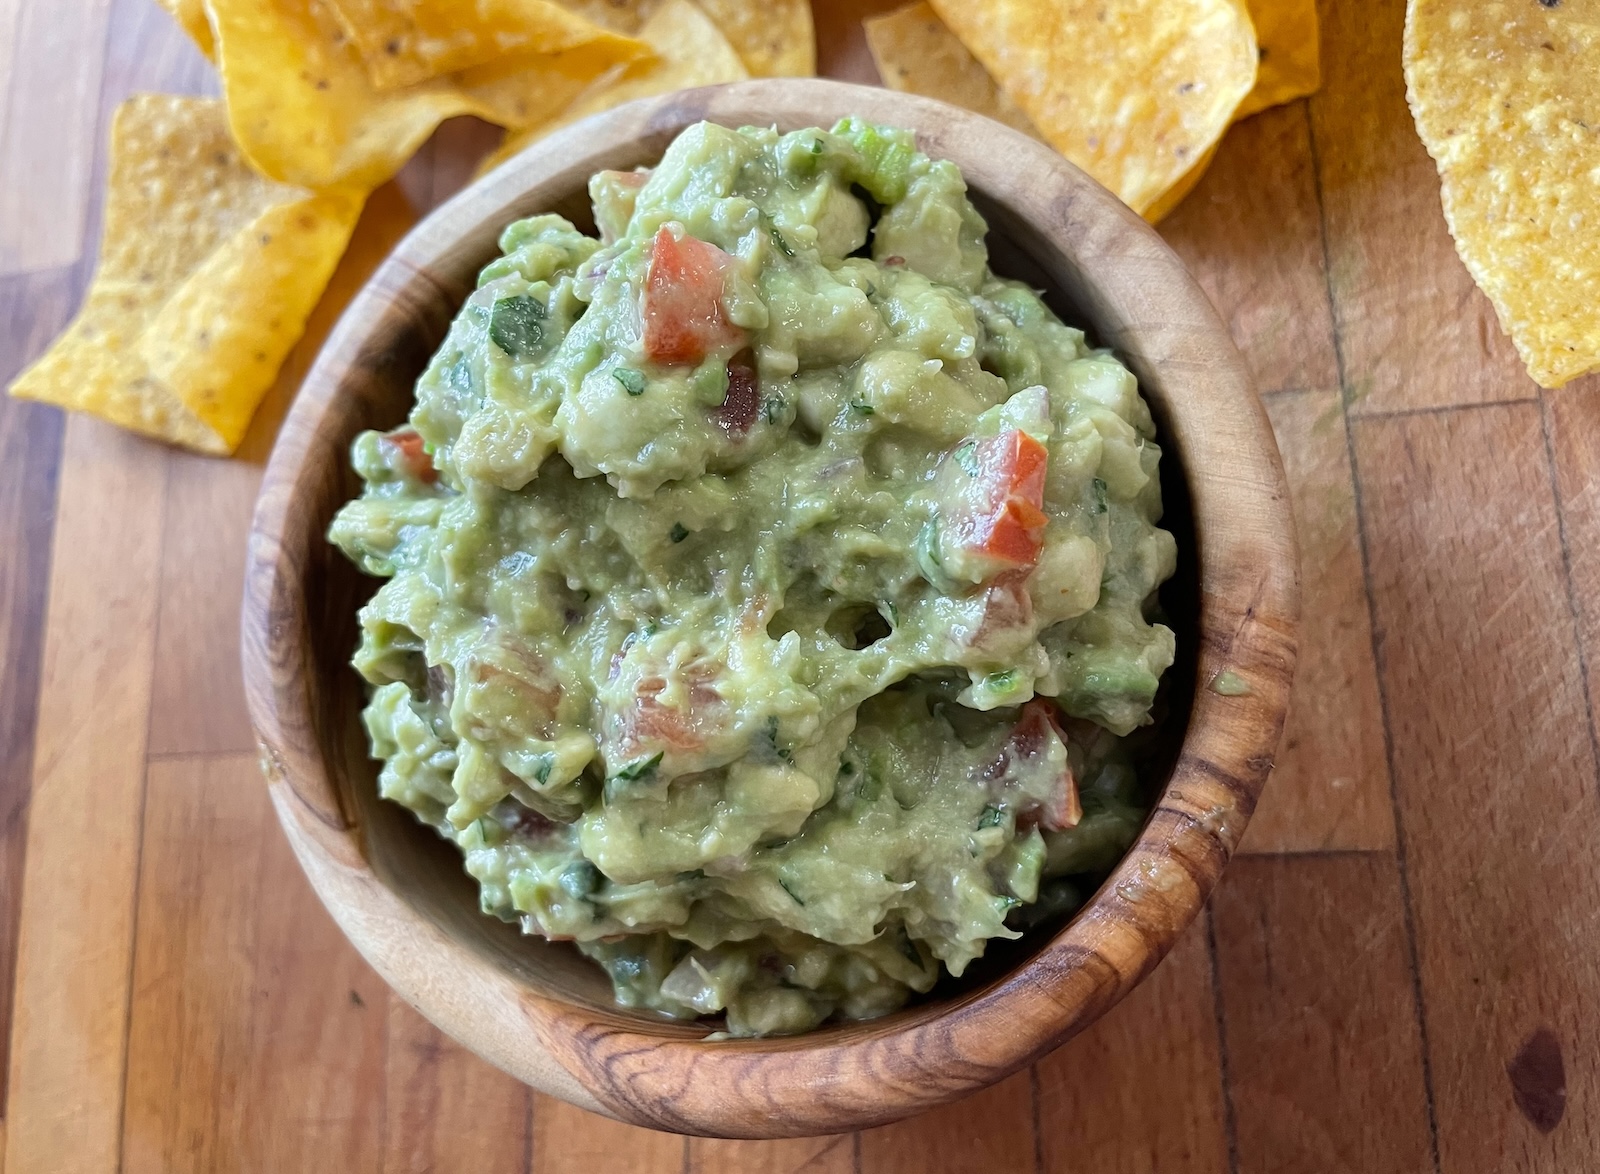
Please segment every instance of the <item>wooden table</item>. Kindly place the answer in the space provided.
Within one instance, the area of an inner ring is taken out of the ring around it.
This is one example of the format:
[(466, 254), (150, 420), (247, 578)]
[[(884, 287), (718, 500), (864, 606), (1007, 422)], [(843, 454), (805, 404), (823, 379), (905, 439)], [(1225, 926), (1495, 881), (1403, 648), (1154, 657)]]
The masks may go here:
[[(190, 457), (33, 404), (0, 402), (0, 1029), (10, 1039), (2, 1138), (9, 1173), (114, 1171), (909, 1171), (1586, 1171), (1600, 1168), (1600, 861), (1593, 667), (1600, 656), (1600, 378), (1542, 394), (1526, 377), (1455, 255), (1440, 216), (1437, 181), (1406, 113), (1399, 63), (1402, 0), (1325, 5), (1323, 92), (1232, 129), (1205, 181), (1161, 230), (1203, 280), (1255, 369), (1291, 475), (1305, 558), (1305, 648), (1296, 709), (1273, 782), (1211, 909), (1146, 985), (1087, 1034), (996, 1089), (918, 1120), (849, 1137), (775, 1143), (693, 1141), (610, 1123), (536, 1095), (462, 1051), (401, 1004), (343, 940), (304, 882), (268, 809), (242, 704), (235, 647), (245, 528), (275, 422), (340, 307), (407, 223), (460, 184), (492, 136), (474, 123), (450, 124), (370, 206), (352, 249), (237, 462)], [(129, 91), (214, 91), (215, 77), (150, 0), (0, 1), (0, 377), (10, 377), (67, 321), (93, 267), (108, 114)], [(853, 4), (818, 3), (823, 71), (871, 81)]]

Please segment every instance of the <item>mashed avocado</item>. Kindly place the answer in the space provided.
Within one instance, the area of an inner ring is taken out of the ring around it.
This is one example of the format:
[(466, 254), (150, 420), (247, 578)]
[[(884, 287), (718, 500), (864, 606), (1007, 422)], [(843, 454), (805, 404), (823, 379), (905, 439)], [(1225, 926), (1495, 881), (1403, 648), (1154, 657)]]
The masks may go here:
[(571, 940), (609, 971), (620, 1003), (687, 1017), (722, 1013), (733, 1035), (804, 1031), (828, 1018), (881, 1016), (1043, 915), (1067, 909), (1133, 840), (1145, 812), (1124, 736), (1145, 722), (1175, 641), (1145, 614), (1174, 565), (1174, 542), (1163, 529), (1153, 424), (1130, 372), (1057, 319), (1032, 290), (989, 272), (982, 221), (955, 166), (916, 152), (911, 134), (847, 120), (829, 132), (691, 126), (652, 171), (599, 173), (590, 183), (598, 240), (553, 215), (513, 223), (425, 373), (407, 426), (357, 438), (352, 457), (366, 489), (335, 518), (330, 538), (366, 572), (387, 579), (364, 610), (356, 667), (374, 686), (366, 718), (383, 792), (461, 848), (485, 910), (552, 940)]

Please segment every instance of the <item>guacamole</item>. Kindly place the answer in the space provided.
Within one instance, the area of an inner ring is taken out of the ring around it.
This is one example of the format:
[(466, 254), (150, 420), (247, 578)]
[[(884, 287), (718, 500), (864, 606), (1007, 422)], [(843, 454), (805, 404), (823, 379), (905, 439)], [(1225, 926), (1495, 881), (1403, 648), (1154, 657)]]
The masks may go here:
[(580, 949), (609, 971), (619, 1003), (682, 1017), (721, 1015), (734, 1036), (803, 1031), (828, 1019), (882, 1016), (1039, 919), (1071, 909), (1133, 841), (1146, 807), (1126, 736), (1146, 722), (1175, 638), (1149, 618), (1176, 551), (1163, 529), (1153, 421), (1128, 369), (1054, 316), (1033, 290), (989, 271), (984, 225), (955, 166), (918, 153), (911, 134), (847, 119), (829, 131), (691, 126), (651, 170), (599, 173), (590, 182), (597, 236), (549, 214), (512, 223), (424, 375), (407, 425), (356, 439), (352, 460), (366, 487), (333, 521), (330, 539), (383, 584), (363, 610), (355, 666), (373, 687), (365, 717), (383, 793), (460, 847), (486, 912)]

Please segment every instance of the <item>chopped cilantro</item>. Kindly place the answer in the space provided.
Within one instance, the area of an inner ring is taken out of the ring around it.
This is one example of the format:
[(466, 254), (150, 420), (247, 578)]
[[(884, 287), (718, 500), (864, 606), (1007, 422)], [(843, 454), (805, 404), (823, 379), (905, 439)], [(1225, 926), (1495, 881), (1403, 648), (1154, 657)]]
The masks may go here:
[(622, 387), (628, 395), (637, 397), (644, 393), (646, 382), (646, 378), (643, 372), (627, 367), (617, 367), (612, 370), (613, 377)]
[(775, 224), (768, 224), (769, 234), (775, 245), (786, 257), (793, 258), (796, 254), (781, 232)]
[(955, 449), (954, 457), (959, 466), (971, 477), (978, 477), (980, 468), (976, 454), (976, 440), (966, 440)]
[(805, 907), (806, 902), (800, 897), (796, 893), (789, 883), (781, 875), (777, 879), (779, 884), (798, 906)]
[(652, 755), (635, 760), (622, 766), (607, 780), (608, 784), (637, 782), (653, 775), (662, 760), (663, 754), (659, 751)]
[(491, 341), (503, 351), (517, 359), (533, 358), (543, 350), (546, 339), (544, 321), (547, 316), (546, 306), (536, 298), (526, 295), (514, 295), (496, 300), (491, 310), (488, 331)]
[(995, 804), (989, 804), (982, 811), (977, 826), (978, 830), (983, 830), (999, 826), (1003, 818), (1004, 808)]
[(875, 408), (870, 404), (860, 400), (852, 400), (849, 404), (850, 410), (859, 414), (866, 416), (871, 416), (875, 414)]
[(916, 945), (907, 932), (902, 931), (900, 948), (903, 955), (910, 961), (919, 967), (924, 965), (922, 957)]

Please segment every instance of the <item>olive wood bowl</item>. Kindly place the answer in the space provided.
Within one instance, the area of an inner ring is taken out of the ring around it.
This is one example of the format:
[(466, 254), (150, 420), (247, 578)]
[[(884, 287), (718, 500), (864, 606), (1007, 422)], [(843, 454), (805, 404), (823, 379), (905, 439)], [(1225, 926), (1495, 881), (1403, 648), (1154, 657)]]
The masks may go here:
[[(241, 629), (245, 683), (273, 805), (307, 876), (345, 934), (400, 995), (445, 1032), (509, 1074), (576, 1105), (634, 1123), (684, 1133), (753, 1138), (815, 1134), (881, 1124), (954, 1099), (999, 1080), (1067, 1040), (1121, 999), (1153, 968), (1202, 908), (1248, 821), (1280, 740), (1295, 660), (1298, 610), (1297, 554), (1282, 470), (1269, 425), (1227, 331), (1196, 282), (1155, 233), (1104, 189), (1048, 148), (997, 123), (933, 100), (823, 80), (758, 80), (643, 100), (585, 121), (539, 142), (438, 209), (408, 235), (351, 304), (306, 379), (276, 443), (254, 516)], [(704, 1024), (673, 1022), (615, 1006), (606, 976), (569, 947), (531, 938), (481, 913), (457, 852), (397, 806), (379, 801), (361, 724), (364, 686), (347, 662), (357, 641), (356, 610), (375, 588), (324, 540), (333, 513), (360, 490), (347, 451), (360, 429), (394, 427), (410, 410), (414, 383), (510, 220), (553, 210), (589, 227), (586, 181), (593, 172), (654, 163), (677, 132), (703, 118), (727, 125), (825, 126), (848, 114), (912, 129), (925, 153), (958, 163), (990, 225), (994, 268), (1045, 289), (1058, 312), (1131, 366), (1158, 421), (1170, 526), (1183, 551), (1179, 572), (1161, 597), (1181, 647), (1168, 681), (1159, 798), (1133, 849), (1070, 923), (992, 950), (967, 976), (881, 1020), (831, 1024), (799, 1037), (715, 1041)], [(1227, 668), (1248, 684), (1246, 695), (1225, 696), (1205, 685)]]

